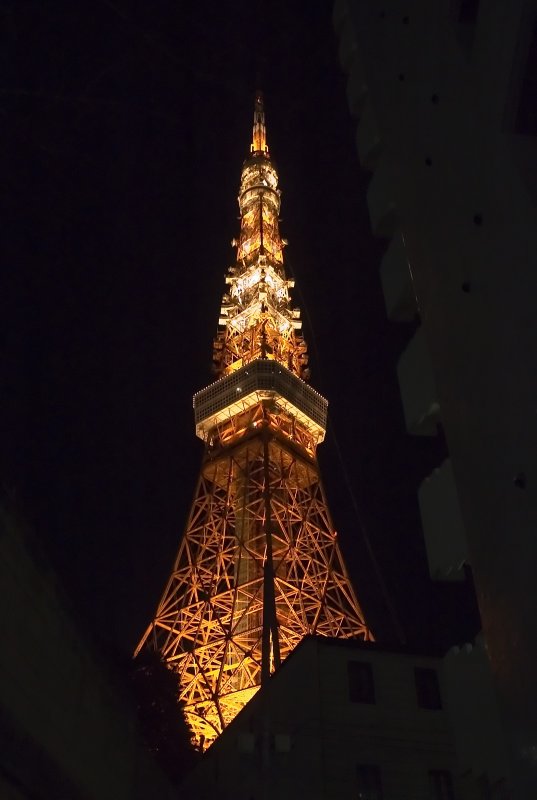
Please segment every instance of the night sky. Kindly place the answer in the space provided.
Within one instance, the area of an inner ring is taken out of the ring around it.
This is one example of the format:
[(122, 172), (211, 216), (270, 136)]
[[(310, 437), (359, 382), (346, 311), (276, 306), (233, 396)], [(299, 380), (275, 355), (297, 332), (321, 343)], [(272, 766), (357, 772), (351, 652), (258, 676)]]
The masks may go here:
[[(0, 340), (2, 423), (1, 477), (4, 492), (23, 514), (55, 568), (84, 629), (125, 653), (131, 650), (149, 622), (170, 571), (187, 516), (204, 448), (193, 432), (192, 394), (212, 380), (210, 364), (226, 269), (232, 262), (231, 240), (238, 232), (237, 192), (242, 163), (248, 151), (256, 81), (265, 92), (269, 148), (279, 171), (288, 273), (298, 281), (293, 300), (302, 310), (314, 387), (330, 400), (329, 432), (318, 456), (344, 555), (369, 622), (378, 638), (394, 642), (397, 633), (375, 571), (378, 566), (409, 644), (446, 645), (472, 635), (476, 626), (470, 588), (429, 582), (416, 496), (418, 484), (445, 455), (443, 440), (406, 436), (395, 366), (416, 325), (392, 324), (386, 319), (378, 268), (386, 243), (372, 238), (365, 199), (369, 175), (360, 170), (331, 21), (331, 3), (272, 3), (91, 2), (4, 2), (5, 30), (2, 70), (7, 80), (0, 97), (4, 173)], [(376, 558), (371, 560), (363, 531)]]

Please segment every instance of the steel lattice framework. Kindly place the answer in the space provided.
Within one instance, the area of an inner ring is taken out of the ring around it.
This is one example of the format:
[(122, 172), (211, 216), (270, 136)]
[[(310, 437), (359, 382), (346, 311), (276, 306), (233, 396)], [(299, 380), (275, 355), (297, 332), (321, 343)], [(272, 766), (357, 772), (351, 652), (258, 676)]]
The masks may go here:
[(290, 307), (289, 290), (294, 284), (285, 277), (278, 219), (280, 204), (277, 175), (267, 151), (262, 97), (256, 94), (252, 151), (244, 165), (239, 198), (241, 229), (236, 262), (225, 279), (231, 290), (224, 296), (214, 352), (215, 367), (221, 378), (194, 396), (196, 431), (207, 445), (188, 522), (172, 572), (155, 615), (135, 653), (145, 646), (156, 648), (178, 676), (180, 696), (196, 742), (204, 748), (211, 743), (306, 634), (372, 638), (347, 575), (321, 483), (315, 452), (325, 433), (327, 402), (304, 381), (308, 376), (306, 343), (300, 334), (300, 312)]

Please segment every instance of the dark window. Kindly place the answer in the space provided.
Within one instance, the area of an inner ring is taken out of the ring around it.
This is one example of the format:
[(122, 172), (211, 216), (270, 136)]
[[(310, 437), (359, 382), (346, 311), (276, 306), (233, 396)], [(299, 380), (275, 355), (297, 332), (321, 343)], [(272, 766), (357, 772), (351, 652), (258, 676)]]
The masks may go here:
[(428, 668), (421, 668), (415, 667), (415, 678), (417, 702), (419, 707), (425, 709), (434, 710), (442, 708), (441, 698), (436, 670)]
[(532, 30), (532, 35), (527, 46), (527, 51), (526, 62), (521, 82), (517, 113), (515, 123), (515, 133), (519, 134), (537, 136), (537, 104), (535, 100), (537, 89), (537, 22), (534, 22)]
[(380, 767), (373, 765), (359, 764), (357, 767), (357, 800), (383, 800)]
[(511, 796), (505, 779), (500, 779), (494, 782), (489, 788), (489, 794), (486, 798), (492, 800), (508, 800)]
[(479, 9), (480, 0), (452, 0), (452, 11), (453, 17), (456, 22), (456, 33), (460, 44), (467, 57), (469, 57), (473, 46)]
[(430, 800), (454, 800), (453, 785), (451, 773), (449, 771), (441, 770), (431, 770), (429, 773)]
[(372, 667), (370, 663), (357, 661), (348, 661), (348, 668), (349, 698), (351, 702), (375, 704), (375, 691)]
[(464, 24), (475, 24), (477, 20), (479, 5), (479, 0), (461, 0), (458, 10), (458, 22)]

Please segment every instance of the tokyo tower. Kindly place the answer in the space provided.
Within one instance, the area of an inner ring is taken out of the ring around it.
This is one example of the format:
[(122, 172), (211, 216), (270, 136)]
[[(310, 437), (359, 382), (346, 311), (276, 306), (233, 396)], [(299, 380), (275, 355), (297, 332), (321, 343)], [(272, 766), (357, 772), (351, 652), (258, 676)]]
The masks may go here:
[(305, 382), (309, 375), (307, 349), (301, 330), (300, 311), (291, 306), (289, 292), (295, 282), (286, 278), (279, 227), (280, 194), (277, 174), (267, 147), (263, 97), (258, 91), (255, 98), (253, 137), (249, 155), (243, 166), (239, 191), (240, 235), (233, 243), (237, 259), (228, 271), (213, 356), (218, 379), (193, 396), (196, 434), (206, 443), (201, 472), (178, 555), (154, 617), (134, 653), (145, 647), (156, 649), (178, 678), (179, 694), (195, 741), (203, 749), (210, 744), (306, 635), (372, 639), (344, 565), (319, 474), (315, 450), (325, 437), (328, 402)]

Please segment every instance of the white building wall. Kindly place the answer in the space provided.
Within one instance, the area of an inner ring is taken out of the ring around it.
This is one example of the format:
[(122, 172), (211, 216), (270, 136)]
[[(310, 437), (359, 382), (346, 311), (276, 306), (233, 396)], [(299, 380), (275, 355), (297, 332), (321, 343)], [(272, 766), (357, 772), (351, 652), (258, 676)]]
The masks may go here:
[(430, 575), (433, 579), (454, 581), (464, 579), (463, 565), (468, 562), (468, 547), (450, 458), (446, 460), (424, 480), (419, 488), (418, 497), (425, 541)]
[[(385, 652), (359, 642), (310, 639), (303, 642), (264, 688), (250, 702), (214, 744), (181, 788), (184, 794), (196, 800), (208, 800), (217, 796), (223, 800), (260, 800), (277, 797), (281, 800), (294, 800), (302, 795), (310, 800), (329, 800), (355, 797), (357, 793), (357, 764), (369, 764), (381, 767), (384, 800), (429, 800), (429, 769), (443, 769), (456, 774), (455, 753), (448, 715), (444, 710), (431, 711), (417, 707), (414, 674), (415, 665), (440, 669), (440, 659)], [(349, 700), (347, 662), (352, 659), (372, 663), (377, 700), (375, 704), (355, 703)]]
[(507, 760), (497, 707), (495, 702), (490, 665), (482, 637), (474, 643), (452, 648), (443, 659), (442, 674), (444, 691), (455, 735), (455, 743), (459, 768), (462, 773), (471, 773), (477, 780), (484, 776), (491, 786), (504, 779), (507, 773)]
[[(326, 764), (333, 781), (334, 797), (352, 797), (356, 784), (356, 768), (358, 763), (375, 764), (381, 768), (383, 788), (386, 798), (401, 800), (407, 797), (429, 799), (428, 771), (433, 768), (455, 772), (455, 758), (449, 722), (445, 710), (428, 710), (417, 706), (414, 667), (439, 668), (441, 662), (437, 659), (374, 651), (366, 652), (346, 646), (323, 646), (320, 642), (318, 655), (321, 666), (321, 697)], [(354, 659), (372, 664), (375, 686), (375, 705), (349, 702), (347, 674), (347, 662)]]

